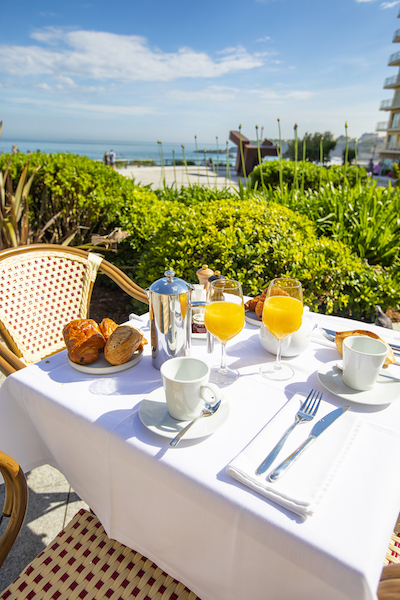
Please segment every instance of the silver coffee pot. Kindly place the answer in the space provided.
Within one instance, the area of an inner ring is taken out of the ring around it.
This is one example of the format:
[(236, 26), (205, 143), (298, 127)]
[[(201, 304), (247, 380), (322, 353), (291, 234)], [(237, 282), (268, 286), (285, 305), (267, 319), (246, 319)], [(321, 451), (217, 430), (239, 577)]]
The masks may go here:
[(164, 277), (154, 282), (150, 287), (145, 290), (149, 299), (151, 342), (153, 365), (158, 370), (164, 362), (170, 358), (187, 355), (190, 350), (191, 324), (190, 305), (190, 293), (194, 286), (176, 277), (174, 271), (167, 270)]

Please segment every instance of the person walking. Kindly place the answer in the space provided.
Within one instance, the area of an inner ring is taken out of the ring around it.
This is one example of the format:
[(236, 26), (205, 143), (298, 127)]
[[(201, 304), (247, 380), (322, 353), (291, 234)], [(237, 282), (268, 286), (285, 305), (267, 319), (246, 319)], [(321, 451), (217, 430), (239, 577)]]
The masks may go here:
[(109, 154), (109, 163), (112, 169), (115, 169), (115, 167), (116, 153), (113, 151), (115, 150), (111, 150)]
[(381, 173), (382, 163), (380, 160), (375, 166), (373, 169), (373, 175), (376, 176), (380, 176)]

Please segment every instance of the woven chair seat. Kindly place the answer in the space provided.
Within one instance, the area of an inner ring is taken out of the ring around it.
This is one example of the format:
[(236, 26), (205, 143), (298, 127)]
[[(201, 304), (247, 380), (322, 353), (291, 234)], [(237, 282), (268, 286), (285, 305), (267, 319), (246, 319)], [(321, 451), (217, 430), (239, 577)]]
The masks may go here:
[(384, 565), (395, 564), (400, 564), (400, 514), (397, 521), (395, 526), (390, 540), (389, 545), (386, 556), (384, 561)]
[(101, 599), (122, 600), (128, 599), (143, 600), (199, 600), (197, 596), (181, 583), (171, 577), (150, 560), (116, 541), (109, 539), (96, 516), (82, 508), (65, 528), (24, 570), (0, 595), (0, 600), (76, 600), (97, 600)]

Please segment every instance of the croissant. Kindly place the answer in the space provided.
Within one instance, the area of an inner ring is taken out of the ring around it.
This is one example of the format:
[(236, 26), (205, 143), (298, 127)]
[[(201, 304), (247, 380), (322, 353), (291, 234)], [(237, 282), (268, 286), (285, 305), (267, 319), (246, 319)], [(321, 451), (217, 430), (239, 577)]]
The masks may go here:
[(105, 340), (107, 341), (108, 339), (118, 326), (112, 319), (108, 318), (104, 318), (99, 325), (100, 331), (102, 334)]
[(67, 324), (63, 330), (63, 335), (69, 357), (71, 361), (82, 365), (89, 364), (95, 361), (104, 348), (106, 342), (101, 332), (97, 323), (91, 319), (77, 319)]

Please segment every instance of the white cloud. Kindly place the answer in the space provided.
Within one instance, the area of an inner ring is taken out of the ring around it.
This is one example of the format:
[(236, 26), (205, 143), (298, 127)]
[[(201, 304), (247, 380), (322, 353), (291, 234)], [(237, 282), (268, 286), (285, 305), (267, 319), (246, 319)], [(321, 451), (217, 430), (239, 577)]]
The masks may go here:
[(108, 105), (88, 104), (69, 102), (69, 103), (29, 98), (16, 98), (13, 102), (23, 105), (33, 105), (46, 106), (52, 108), (59, 108), (64, 112), (69, 110), (86, 111), (94, 112), (136, 116), (154, 114), (155, 110), (149, 107), (143, 106), (120, 106)]
[(31, 37), (40, 44), (27, 46), (14, 46), (0, 45), (0, 70), (16, 77), (32, 75), (57, 75), (62, 72), (68, 77), (79, 77), (96, 80), (114, 80), (124, 82), (147, 81), (170, 81), (182, 78), (213, 78), (230, 73), (263, 66), (262, 55), (249, 53), (242, 47), (230, 47), (221, 52), (219, 58), (215, 59), (205, 52), (200, 52), (187, 48), (182, 48), (172, 54), (150, 48), (145, 38), (138, 36), (126, 36), (103, 32), (87, 31), (70, 31), (52, 28), (34, 32)]
[[(381, 8), (386, 9), (391, 8), (398, 4), (400, 4), (400, 0), (395, 0), (393, 1), (386, 1), (381, 3)], [(358, 3), (365, 3), (374, 2), (377, 0), (354, 0)]]
[(175, 102), (186, 103), (211, 102), (228, 102), (238, 100), (243, 100), (250, 97), (255, 98), (259, 101), (263, 102), (274, 103), (282, 102), (286, 100), (293, 99), (301, 101), (308, 100), (315, 96), (314, 92), (297, 90), (278, 91), (270, 89), (247, 89), (224, 86), (210, 86), (202, 90), (192, 91), (188, 91), (175, 89), (167, 94), (168, 98)]

